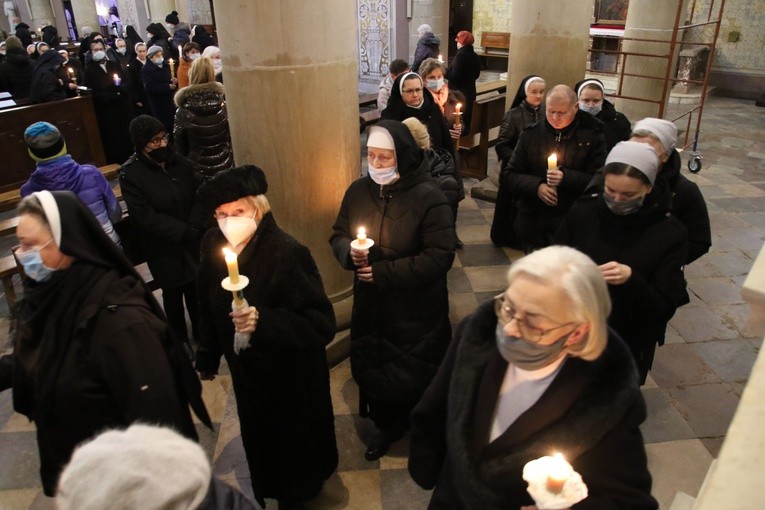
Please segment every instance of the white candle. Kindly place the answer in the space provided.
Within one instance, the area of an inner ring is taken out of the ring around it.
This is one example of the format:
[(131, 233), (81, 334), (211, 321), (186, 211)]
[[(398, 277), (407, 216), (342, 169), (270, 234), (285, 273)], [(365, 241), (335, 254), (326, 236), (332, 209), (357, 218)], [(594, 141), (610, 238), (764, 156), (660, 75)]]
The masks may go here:
[(444, 62), (441, 54), (439, 54), (438, 57), (439, 62), (443, 63)]
[(239, 274), (237, 256), (234, 252), (227, 248), (223, 248), (223, 252), (225, 257), (225, 261), (227, 266), (230, 282), (232, 284), (239, 284)]
[(115, 86), (119, 86), (121, 83), (121, 79), (116, 72), (113, 76), (113, 79)]
[(68, 68), (69, 77), (76, 83), (76, 77), (74, 69), (71, 67)]
[(462, 105), (461, 103), (457, 103), (455, 109), (455, 114), (456, 118), (454, 126), (457, 128), (461, 126), (461, 117), (462, 113), (461, 111)]
[(557, 160), (557, 154), (553, 153), (548, 158), (548, 170), (552, 170), (557, 169), (558, 165)]
[(171, 74), (171, 79), (174, 79), (175, 77), (175, 63), (173, 59), (169, 59), (168, 63), (170, 68)]
[(555, 453), (551, 458), (548, 467), (546, 486), (549, 492), (557, 494), (561, 492), (566, 481), (573, 471), (571, 466), (565, 459), (561, 453)]
[(359, 245), (365, 245), (367, 239), (366, 232), (364, 227), (360, 227), (358, 230), (357, 235), (357, 240)]
[(182, 48), (182, 46), (180, 45), (178, 46), (179, 62), (180, 62), (183, 57)]

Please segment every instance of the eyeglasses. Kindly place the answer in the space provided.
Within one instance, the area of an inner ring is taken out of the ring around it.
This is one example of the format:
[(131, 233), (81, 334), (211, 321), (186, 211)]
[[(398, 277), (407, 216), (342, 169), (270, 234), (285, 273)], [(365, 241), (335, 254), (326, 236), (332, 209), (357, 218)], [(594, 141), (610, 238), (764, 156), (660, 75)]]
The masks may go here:
[(165, 146), (169, 141), (169, 135), (165, 134), (167, 135), (161, 136), (159, 136), (154, 138), (147, 143), (148, 146), (154, 147), (158, 147), (162, 145), (164, 142)]
[(421, 88), (416, 88), (414, 89), (404, 89), (403, 88), (402, 93), (410, 95), (419, 95), (424, 90)]
[(530, 319), (527, 315), (521, 318), (516, 315), (517, 311), (510, 303), (505, 300), (505, 295), (501, 294), (494, 297), (495, 313), (501, 326), (504, 326), (513, 320), (517, 321), (520, 332), (524, 338), (536, 344), (542, 337), (555, 330), (573, 323), (568, 322), (552, 328), (544, 329), (536, 326), (532, 323), (534, 319)]

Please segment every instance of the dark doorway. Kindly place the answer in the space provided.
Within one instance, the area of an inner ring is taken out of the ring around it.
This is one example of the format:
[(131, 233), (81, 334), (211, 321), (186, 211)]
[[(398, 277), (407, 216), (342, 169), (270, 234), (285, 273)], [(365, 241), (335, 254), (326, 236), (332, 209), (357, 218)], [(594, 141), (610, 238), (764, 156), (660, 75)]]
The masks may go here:
[(473, 4), (473, 0), (450, 0), (449, 31), (448, 52), (450, 61), (457, 51), (455, 39), (458, 32), (462, 30), (467, 30), (472, 32)]

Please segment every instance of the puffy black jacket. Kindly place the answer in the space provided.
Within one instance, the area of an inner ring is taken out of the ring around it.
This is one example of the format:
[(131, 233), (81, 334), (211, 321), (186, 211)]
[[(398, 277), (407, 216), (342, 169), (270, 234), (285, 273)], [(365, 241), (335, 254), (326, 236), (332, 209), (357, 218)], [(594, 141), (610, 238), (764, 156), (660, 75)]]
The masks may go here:
[(7, 52), (5, 61), (0, 66), (0, 90), (8, 92), (12, 95), (13, 99), (23, 99), (29, 97), (32, 80), (35, 64), (30, 58), (25, 49), (11, 48)]
[(612, 103), (604, 99), (601, 111), (595, 117), (604, 124), (603, 132), (605, 137), (607, 153), (619, 142), (628, 140), (631, 133), (631, 124), (627, 117), (622, 113), (617, 111)]
[(530, 105), (524, 99), (521, 104), (509, 110), (504, 114), (495, 148), (498, 157), (502, 168), (509, 162), (522, 130), (544, 118), (545, 112), (545, 106), (544, 101), (539, 107), (535, 108)]
[[(540, 217), (554, 217), (563, 214), (582, 193), (596, 171), (605, 163), (606, 151), (601, 122), (583, 111), (577, 111), (575, 118), (571, 124), (561, 131), (555, 130), (546, 119), (523, 130), (510, 160), (501, 173), (500, 177), (510, 194), (518, 199), (518, 209), (527, 214)], [(547, 158), (553, 153), (557, 154), (558, 165), (563, 170), (564, 176), (558, 188), (558, 203), (554, 206), (545, 205), (537, 194), (539, 184), (546, 182), (547, 168)]]
[(453, 262), (456, 238), (451, 210), (443, 193), (432, 183), (428, 174), (428, 164), (406, 127), (397, 122), (381, 120), (377, 125), (388, 130), (394, 138), (400, 179), (391, 185), (379, 186), (368, 176), (355, 181), (345, 193), (330, 241), (335, 256), (345, 269), (356, 270), (350, 258), (350, 245), (359, 227), (364, 226), (374, 243), (369, 253), (374, 283), (364, 283), (355, 278), (351, 333), (351, 360), (353, 376), (363, 392), (372, 399), (399, 402), (416, 401), (425, 389), (438, 368), (451, 337), (446, 276)]
[(200, 170), (207, 175), (213, 175), (217, 172), (234, 166), (234, 162), (223, 85), (217, 82), (213, 82), (205, 84), (190, 85), (179, 90), (175, 96), (175, 103), (178, 108), (175, 114), (174, 139), (178, 152), (198, 165)]
[(418, 40), (416, 47), (411, 70), (413, 72), (418, 73), (421, 63), (428, 58), (437, 58), (439, 53), (440, 43), (440, 39), (432, 33), (427, 33)]
[(622, 285), (608, 285), (613, 307), (608, 322), (623, 338), (635, 355), (642, 382), (651, 366), (655, 345), (663, 345), (666, 326), (678, 306), (688, 301), (683, 274), (687, 248), (687, 232), (681, 222), (669, 213), (671, 205), (671, 192), (665, 180), (659, 178), (639, 211), (626, 215), (616, 215), (609, 210), (600, 193), (587, 195), (576, 202), (566, 215), (554, 239), (554, 243), (571, 246), (589, 255), (598, 265), (613, 261), (629, 266), (632, 270), (632, 276)]

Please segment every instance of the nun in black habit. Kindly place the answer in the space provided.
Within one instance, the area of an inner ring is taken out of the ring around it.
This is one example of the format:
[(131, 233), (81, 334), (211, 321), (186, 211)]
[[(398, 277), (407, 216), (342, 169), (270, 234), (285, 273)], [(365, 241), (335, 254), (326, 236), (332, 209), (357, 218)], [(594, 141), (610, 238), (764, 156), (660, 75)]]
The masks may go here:
[(198, 439), (188, 405), (202, 421), (211, 428), (211, 422), (201, 397), (201, 386), (181, 346), (170, 333), (162, 310), (128, 260), (104, 232), (90, 211), (70, 191), (41, 191), (28, 196), (20, 203), (17, 235), (21, 244), (15, 254), (24, 270), (24, 301), (21, 307), (12, 360), (14, 366), (12, 381), (14, 409), (35, 422), (41, 465), (40, 471), (45, 494), (53, 497), (59, 475), (77, 445), (108, 428), (126, 427), (135, 422), (146, 422), (170, 426), (188, 438)]

